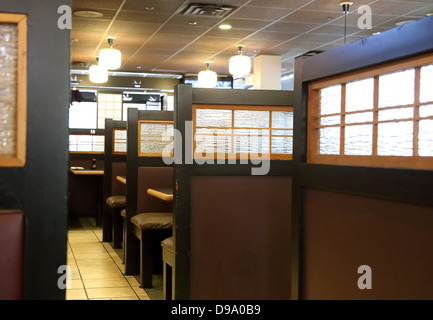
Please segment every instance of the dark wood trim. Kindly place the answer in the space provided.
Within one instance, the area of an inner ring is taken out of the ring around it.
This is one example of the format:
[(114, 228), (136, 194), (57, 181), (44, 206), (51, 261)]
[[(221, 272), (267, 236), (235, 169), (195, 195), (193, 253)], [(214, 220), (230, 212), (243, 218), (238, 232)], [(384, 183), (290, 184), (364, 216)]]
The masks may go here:
[[(175, 144), (183, 151), (181, 155), (175, 152), (178, 157), (174, 168), (175, 172), (174, 210), (175, 226), (174, 234), (176, 251), (175, 272), (176, 283), (175, 290), (176, 299), (184, 300), (190, 298), (190, 282), (191, 276), (190, 272), (191, 228), (191, 185), (192, 177), (197, 175), (237, 175), (250, 176), (252, 168), (262, 166), (260, 165), (244, 164), (240, 164), (238, 159), (236, 164), (221, 164), (207, 164), (199, 165), (191, 161), (193, 144), (192, 146), (193, 137), (187, 135), (188, 131), (186, 125), (187, 121), (193, 121), (192, 109), (194, 104), (243, 105), (288, 106), (293, 106), (294, 98), (293, 92), (289, 91), (257, 90), (222, 90), (193, 88), (189, 85), (180, 84), (175, 86), (175, 129), (179, 131), (181, 135)], [(283, 175), (290, 176), (292, 172), (292, 160), (270, 160), (269, 175)]]
[(127, 151), (126, 160), (127, 164), (126, 189), (126, 225), (124, 238), (125, 240), (124, 246), (125, 262), (125, 274), (129, 275), (138, 274), (140, 264), (139, 247), (139, 243), (134, 233), (134, 226), (131, 222), (131, 218), (137, 214), (137, 196), (138, 178), (137, 171), (138, 167), (146, 166), (151, 167), (162, 167), (167, 166), (161, 157), (142, 157), (138, 156), (138, 144), (139, 120), (161, 120), (172, 121), (174, 115), (173, 111), (153, 111), (139, 110), (136, 108), (128, 108), (127, 133)]

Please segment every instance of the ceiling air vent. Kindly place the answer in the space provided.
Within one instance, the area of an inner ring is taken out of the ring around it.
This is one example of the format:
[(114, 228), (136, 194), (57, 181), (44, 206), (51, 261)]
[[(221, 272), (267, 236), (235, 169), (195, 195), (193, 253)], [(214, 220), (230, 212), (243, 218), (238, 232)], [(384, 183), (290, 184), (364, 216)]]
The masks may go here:
[(236, 8), (232, 6), (212, 4), (188, 3), (184, 8), (180, 10), (180, 14), (192, 16), (202, 16), (221, 17), (225, 17)]

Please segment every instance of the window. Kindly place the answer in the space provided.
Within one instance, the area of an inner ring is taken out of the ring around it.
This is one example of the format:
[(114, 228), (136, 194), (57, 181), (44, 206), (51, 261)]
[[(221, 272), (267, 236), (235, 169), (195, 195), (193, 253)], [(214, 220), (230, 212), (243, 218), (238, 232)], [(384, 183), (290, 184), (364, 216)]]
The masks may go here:
[(113, 153), (116, 154), (126, 154), (127, 150), (127, 133), (126, 129), (113, 129), (113, 135), (114, 139), (113, 144)]
[(173, 121), (139, 121), (139, 156), (154, 157), (160, 157), (166, 154), (168, 149), (170, 149), (170, 156), (174, 155), (173, 154), (174, 128)]
[(328, 80), (327, 79), (315, 82), (310, 85), (309, 98), (308, 162), (313, 163), (391, 167), (433, 169), (433, 90), (433, 55), (428, 55), (367, 70)]
[(105, 141), (104, 135), (97, 135), (75, 134), (69, 134), (69, 151), (76, 153), (104, 153), (104, 139)]
[(74, 101), (70, 106), (69, 111), (69, 128), (84, 129), (95, 129), (97, 122), (97, 102), (90, 102), (86, 101), (78, 102)]
[(98, 125), (97, 127), (101, 129), (105, 128), (105, 118), (110, 118), (114, 120), (122, 120), (122, 102), (123, 94), (114, 94), (98, 93)]
[(293, 125), (293, 107), (243, 106), (220, 106), (198, 105), (193, 107), (194, 137), (194, 152), (195, 158), (200, 157), (226, 158), (240, 158), (249, 157), (254, 158), (255, 155), (270, 155), (270, 159), (292, 159)]

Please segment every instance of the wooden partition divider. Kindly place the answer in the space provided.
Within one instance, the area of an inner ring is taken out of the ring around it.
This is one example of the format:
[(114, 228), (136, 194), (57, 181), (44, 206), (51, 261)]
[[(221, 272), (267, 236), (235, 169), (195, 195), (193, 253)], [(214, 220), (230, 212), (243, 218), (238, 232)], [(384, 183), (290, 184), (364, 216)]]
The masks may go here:
[[(235, 140), (234, 135), (246, 131), (235, 131), (264, 128), (266, 136), (261, 142), (266, 146), (272, 143), (271, 125), (265, 120), (261, 126), (239, 124), (234, 118), (235, 112), (248, 110), (266, 112), (271, 119), (271, 112), (282, 110), (286, 112), (293, 106), (293, 92), (265, 90), (231, 90), (197, 89), (187, 85), (176, 85), (175, 90), (175, 183), (174, 199), (175, 275), (175, 299), (290, 299), (290, 238), (292, 166), (287, 154), (282, 155), (282, 160), (269, 159), (269, 171), (262, 174), (252, 174), (260, 165), (249, 160), (241, 164), (239, 152), (228, 152), (219, 157), (220, 163), (201, 163), (205, 160), (219, 155), (212, 152), (206, 155), (194, 149), (203, 138), (198, 134), (218, 135), (220, 129), (227, 130), (225, 138)], [(220, 110), (230, 118), (224, 126), (204, 117), (200, 126), (196, 117), (198, 110)], [(289, 130), (278, 132), (280, 137), (286, 140)]]
[[(104, 162), (103, 192), (102, 201), (103, 214), (102, 225), (102, 237), (104, 242), (112, 240), (112, 220), (108, 211), (108, 207), (106, 204), (106, 199), (113, 195), (126, 195), (126, 186), (116, 179), (116, 176), (126, 176), (126, 139), (123, 141), (116, 141), (116, 132), (124, 132), (126, 138), (126, 121), (122, 121), (109, 119), (105, 119)], [(121, 149), (118, 151), (119, 145)]]
[[(421, 130), (423, 123), (431, 123), (431, 103), (425, 103), (432, 98), (422, 91), (431, 92), (432, 78), (426, 77), (433, 67), (433, 39), (431, 35), (433, 16), (423, 19), (312, 57), (298, 57), (295, 63), (295, 108), (293, 174), (293, 200), (292, 299), (433, 299), (433, 278), (430, 273), (433, 268), (433, 171), (428, 166), (423, 169), (418, 164), (432, 162), (432, 151), (428, 143), (432, 141), (431, 126)], [(372, 116), (369, 120), (361, 120), (358, 129), (368, 129), (364, 135), (372, 145), (364, 144), (358, 136), (351, 135), (352, 115), (370, 108)], [(352, 98), (359, 91), (351, 91), (351, 87), (358, 85), (363, 78), (372, 91), (365, 91), (358, 100), (368, 101), (354, 111)], [(403, 77), (403, 70), (409, 74), (408, 85), (402, 86), (403, 80), (397, 81), (386, 92), (386, 81), (392, 72)], [(394, 138), (404, 135), (401, 130), (387, 131), (391, 126), (408, 129), (408, 154), (403, 154), (401, 147), (407, 140)], [(344, 106), (340, 111), (326, 111), (328, 97)], [(408, 115), (388, 118), (390, 110), (397, 111), (405, 108), (411, 110)], [(428, 57), (420, 74), (425, 84), (420, 85), (419, 60), (420, 55)], [(409, 101), (384, 102), (387, 94), (393, 98), (409, 96)], [(326, 94), (334, 89), (339, 93), (333, 98)], [(331, 144), (326, 141), (332, 132), (336, 132)], [(327, 115), (336, 116), (331, 124)], [(326, 126), (335, 129), (319, 131)], [(422, 162), (414, 163), (421, 156)], [(370, 93), (372, 101), (367, 100)]]
[(128, 108), (127, 133), (127, 151), (126, 160), (127, 164), (126, 185), (126, 225), (124, 238), (125, 270), (125, 274), (130, 275), (134, 275), (139, 274), (139, 270), (140, 262), (139, 243), (135, 237), (133, 225), (130, 218), (141, 212), (137, 212), (137, 205), (140, 196), (137, 192), (139, 183), (138, 178), (138, 171), (140, 167), (171, 167), (171, 164), (167, 165), (163, 160), (161, 154), (142, 154), (140, 151), (141, 140), (140, 139), (140, 126), (142, 122), (173, 122), (173, 111), (155, 111), (139, 110), (135, 108)]

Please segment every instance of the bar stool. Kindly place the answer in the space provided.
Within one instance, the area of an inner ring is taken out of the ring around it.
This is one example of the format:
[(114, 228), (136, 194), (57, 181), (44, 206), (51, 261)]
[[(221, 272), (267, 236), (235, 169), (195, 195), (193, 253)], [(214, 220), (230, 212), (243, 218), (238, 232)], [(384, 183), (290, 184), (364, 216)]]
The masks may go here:
[[(173, 237), (169, 237), (161, 242), (162, 249), (163, 271), (163, 300), (175, 300), (175, 256), (174, 241)], [(169, 267), (168, 269), (167, 264)]]
[(135, 215), (130, 219), (134, 227), (134, 234), (140, 241), (140, 287), (145, 288), (152, 288), (152, 277), (161, 267), (162, 253), (160, 247), (161, 241), (172, 235), (173, 221), (173, 212), (160, 212), (158, 213), (143, 213)]
[(126, 196), (111, 196), (107, 198), (106, 203), (112, 216), (112, 234), (113, 248), (121, 248), (123, 230), (123, 226), (121, 214), (121, 211), (126, 208)]

